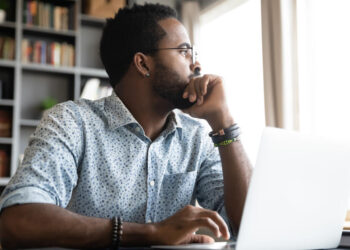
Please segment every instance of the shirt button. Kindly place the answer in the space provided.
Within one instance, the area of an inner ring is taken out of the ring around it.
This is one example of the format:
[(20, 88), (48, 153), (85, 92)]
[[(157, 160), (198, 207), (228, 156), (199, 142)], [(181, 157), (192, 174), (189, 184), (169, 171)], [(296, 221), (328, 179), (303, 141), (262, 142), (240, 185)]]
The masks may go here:
[(152, 220), (149, 219), (147, 222), (148, 223), (152, 223)]
[(135, 131), (139, 133), (141, 130), (138, 126), (137, 128), (136, 126)]
[(151, 186), (154, 186), (155, 182), (152, 180), (150, 183)]

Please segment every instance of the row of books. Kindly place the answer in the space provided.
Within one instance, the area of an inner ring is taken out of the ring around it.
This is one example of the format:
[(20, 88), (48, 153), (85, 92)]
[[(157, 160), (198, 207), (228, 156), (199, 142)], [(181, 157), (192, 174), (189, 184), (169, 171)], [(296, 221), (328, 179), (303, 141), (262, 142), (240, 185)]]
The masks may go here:
[(56, 66), (74, 66), (75, 56), (75, 49), (73, 45), (63, 42), (64, 43), (54, 42), (50, 42), (38, 40), (27, 39), (23, 39), (22, 42), (22, 49), (21, 47), (22, 52), (21, 56), (22, 58), (22, 62), (27, 63), (31, 63), (50, 64)]
[(74, 30), (75, 26), (74, 24), (75, 20), (74, 15), (75, 17), (75, 10), (74, 5), (68, 7), (58, 6), (51, 3), (34, 0), (29, 0), (24, 3), (23, 22), (28, 25), (33, 25), (40, 26), (48, 28), (52, 28), (56, 30)]
[(0, 36), (0, 57), (1, 59), (14, 60), (15, 54), (15, 42), (14, 38), (6, 36)]

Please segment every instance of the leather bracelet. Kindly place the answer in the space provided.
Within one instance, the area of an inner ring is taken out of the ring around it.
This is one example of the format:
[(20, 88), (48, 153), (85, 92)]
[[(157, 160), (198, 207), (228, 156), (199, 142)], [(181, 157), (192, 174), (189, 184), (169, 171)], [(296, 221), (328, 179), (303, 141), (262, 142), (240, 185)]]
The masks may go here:
[(238, 125), (237, 124), (233, 124), (233, 125), (227, 128), (219, 130), (218, 132), (213, 132), (215, 131), (210, 132), (209, 135), (212, 139), (213, 142), (215, 146), (220, 146), (220, 144), (221, 142), (233, 140), (234, 141), (238, 141), (241, 133), (241, 131)]

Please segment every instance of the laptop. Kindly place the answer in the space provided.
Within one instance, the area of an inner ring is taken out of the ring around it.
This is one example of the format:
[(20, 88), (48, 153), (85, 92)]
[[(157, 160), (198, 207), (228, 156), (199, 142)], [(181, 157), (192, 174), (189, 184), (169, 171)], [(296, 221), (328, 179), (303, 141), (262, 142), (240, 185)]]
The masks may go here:
[(339, 245), (345, 220), (350, 187), (350, 143), (332, 140), (331, 134), (327, 134), (328, 139), (274, 128), (266, 128), (263, 133), (259, 152), (246, 200), (242, 219), (237, 241), (236, 249), (240, 250), (251, 249), (318, 249), (335, 248)]
[(211, 244), (191, 244), (179, 246), (151, 246), (155, 248), (170, 249), (228, 249), (247, 250), (266, 249), (270, 250), (303, 249), (318, 249), (335, 248), (339, 245), (345, 220), (350, 187), (350, 143), (339, 142), (332, 139), (330, 134), (324, 138), (273, 128), (265, 128), (261, 141), (260, 148), (247, 195), (237, 241), (235, 247), (232, 242)]

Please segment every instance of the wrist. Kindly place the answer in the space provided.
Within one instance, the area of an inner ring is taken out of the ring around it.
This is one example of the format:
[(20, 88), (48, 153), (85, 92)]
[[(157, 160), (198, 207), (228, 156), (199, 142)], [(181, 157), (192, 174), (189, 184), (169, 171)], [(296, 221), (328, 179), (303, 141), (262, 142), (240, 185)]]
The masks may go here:
[(123, 237), (121, 242), (121, 246), (146, 246), (151, 245), (157, 242), (155, 226), (154, 224), (148, 224), (128, 223), (123, 223)]
[(207, 120), (209, 124), (213, 131), (218, 131), (221, 129), (227, 128), (234, 124), (234, 120), (232, 116), (228, 113), (230, 112), (219, 112), (221, 113), (217, 113), (209, 118)]

